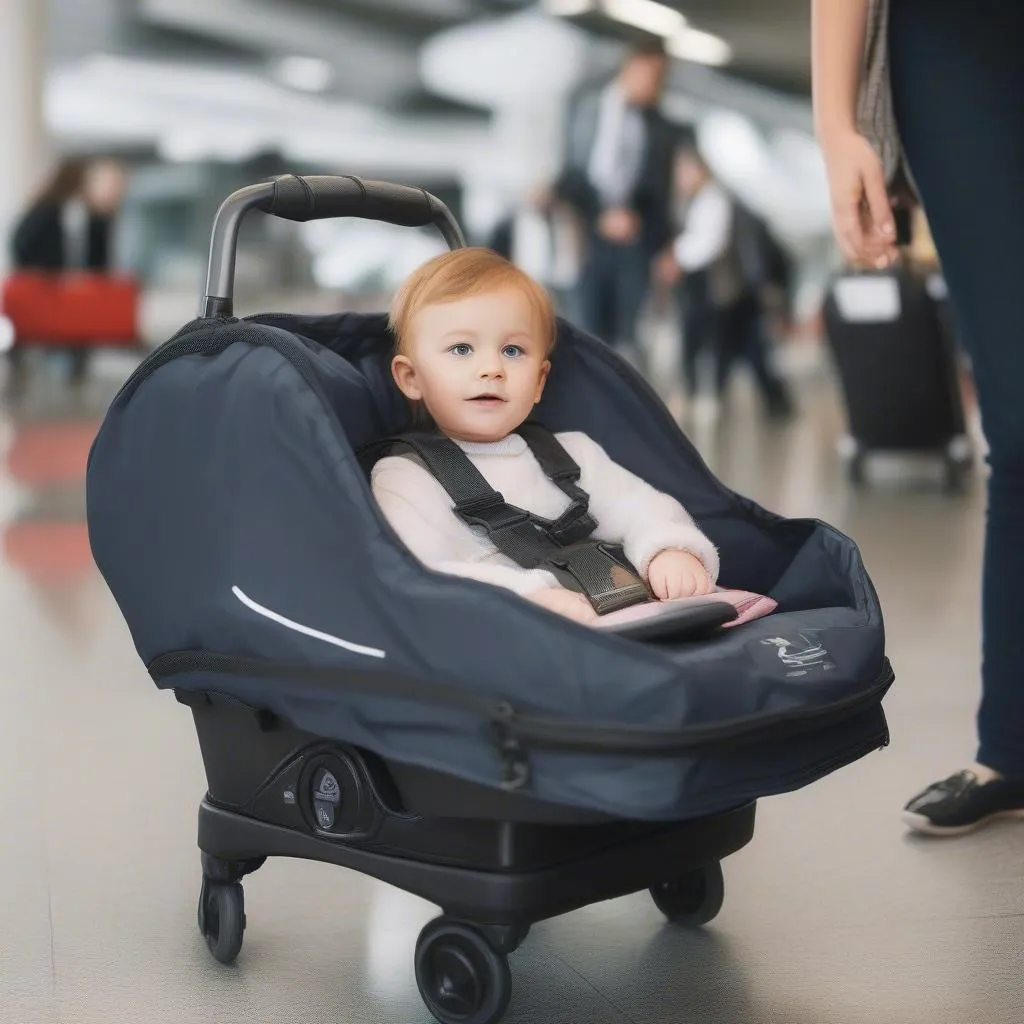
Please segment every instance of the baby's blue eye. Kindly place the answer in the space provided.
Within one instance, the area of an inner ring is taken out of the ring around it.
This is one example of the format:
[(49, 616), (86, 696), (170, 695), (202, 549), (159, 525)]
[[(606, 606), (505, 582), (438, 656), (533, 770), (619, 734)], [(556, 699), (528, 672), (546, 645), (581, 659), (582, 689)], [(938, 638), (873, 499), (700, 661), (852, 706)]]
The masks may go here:
[(516, 360), (525, 354), (524, 349), (520, 346), (513, 344), (509, 344), (504, 347), (502, 351), (505, 356)]
[(472, 353), (472, 347), (467, 343), (457, 343), (449, 349), (450, 352), (458, 356), (466, 356)]

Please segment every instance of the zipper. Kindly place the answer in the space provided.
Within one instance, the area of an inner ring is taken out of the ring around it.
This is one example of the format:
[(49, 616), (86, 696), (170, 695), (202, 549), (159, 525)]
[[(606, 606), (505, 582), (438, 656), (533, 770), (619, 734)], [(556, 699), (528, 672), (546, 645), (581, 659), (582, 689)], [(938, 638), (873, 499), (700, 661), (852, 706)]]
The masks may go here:
[[(705, 728), (705, 736), (695, 741), (680, 742), (679, 734), (661, 733), (645, 730), (632, 730), (627, 743), (618, 742), (627, 732), (619, 726), (602, 729), (601, 740), (594, 739), (598, 727), (561, 724), (557, 736), (551, 729), (551, 721), (514, 719), (507, 705), (505, 719), (496, 729), (502, 776), (499, 785), (506, 791), (515, 792), (528, 787), (533, 778), (527, 748), (569, 752), (667, 757), (680, 756), (713, 745), (719, 753), (754, 741), (779, 740), (847, 720), (877, 704), (892, 683), (894, 676), (888, 663), (881, 682), (867, 692), (823, 710), (802, 713), (796, 722), (792, 713), (787, 717), (780, 715), (759, 726), (752, 721), (746, 734), (734, 732), (731, 736), (715, 738), (712, 734), (731, 724)], [(859, 742), (802, 771), (787, 782), (787, 790), (800, 788), (872, 752), (890, 746), (889, 726), (884, 725), (867, 740)], [(764, 789), (738, 795), (752, 800), (764, 796)]]
[(616, 754), (644, 754), (652, 756), (676, 756), (713, 746), (721, 749), (763, 740), (789, 738), (849, 719), (877, 704), (892, 685), (895, 676), (887, 660), (882, 675), (869, 690), (823, 708), (784, 712), (769, 716), (759, 715), (673, 731), (663, 731), (615, 725), (575, 724), (563, 720), (515, 714), (506, 709), (502, 723), (505, 733), (516, 737), (525, 744), (539, 749)]
[[(784, 789), (773, 789), (774, 793), (794, 791), (809, 785), (825, 776), (846, 766), (873, 752), (884, 749), (889, 746), (890, 738), (888, 728), (884, 725), (880, 730), (872, 734), (868, 739), (852, 744), (839, 753), (823, 759), (782, 780)], [(765, 796), (764, 787), (757, 789), (750, 789), (735, 793), (737, 802), (758, 800)], [(771, 783), (778, 783), (779, 779), (773, 778)]]

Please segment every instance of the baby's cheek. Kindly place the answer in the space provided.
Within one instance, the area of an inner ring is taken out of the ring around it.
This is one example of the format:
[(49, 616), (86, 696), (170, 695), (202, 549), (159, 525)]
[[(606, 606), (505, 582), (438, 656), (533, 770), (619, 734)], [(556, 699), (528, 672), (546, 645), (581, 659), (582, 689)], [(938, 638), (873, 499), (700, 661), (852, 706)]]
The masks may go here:
[(448, 413), (456, 411), (458, 407), (452, 388), (442, 383), (441, 385), (432, 389), (430, 400), (441, 412)]

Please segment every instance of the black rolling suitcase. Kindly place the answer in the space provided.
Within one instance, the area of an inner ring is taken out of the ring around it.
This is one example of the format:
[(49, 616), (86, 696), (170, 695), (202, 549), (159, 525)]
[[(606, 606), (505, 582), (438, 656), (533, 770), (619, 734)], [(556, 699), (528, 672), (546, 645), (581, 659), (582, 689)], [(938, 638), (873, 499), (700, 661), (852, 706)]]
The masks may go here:
[(852, 483), (863, 483), (865, 458), (873, 452), (934, 453), (944, 460), (946, 486), (949, 491), (962, 491), (968, 482), (972, 459), (957, 375), (957, 355), (953, 338), (943, 323), (939, 305), (928, 290), (925, 278), (906, 268), (880, 272), (848, 272), (838, 275), (830, 284), (824, 310), (826, 332), (839, 376), (848, 416), (848, 469)]

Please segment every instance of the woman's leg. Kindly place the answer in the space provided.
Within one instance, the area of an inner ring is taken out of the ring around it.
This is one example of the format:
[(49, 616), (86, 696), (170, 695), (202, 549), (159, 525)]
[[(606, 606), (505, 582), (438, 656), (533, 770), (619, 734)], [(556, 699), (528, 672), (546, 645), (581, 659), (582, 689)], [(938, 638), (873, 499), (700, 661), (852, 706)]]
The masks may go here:
[(979, 716), (980, 762), (1008, 778), (1024, 781), (1024, 631), (1020, 619), (1024, 581), (1024, 66), (1019, 49), (1024, 30), (1024, 2), (1018, 0), (891, 0), (890, 45), (896, 114), (910, 166), (919, 187), (947, 279), (957, 319), (972, 360), (991, 467), (983, 580), (983, 695)]

